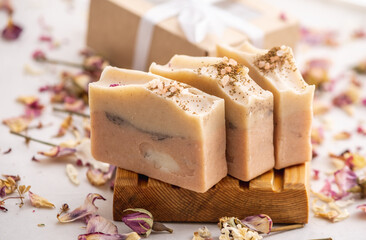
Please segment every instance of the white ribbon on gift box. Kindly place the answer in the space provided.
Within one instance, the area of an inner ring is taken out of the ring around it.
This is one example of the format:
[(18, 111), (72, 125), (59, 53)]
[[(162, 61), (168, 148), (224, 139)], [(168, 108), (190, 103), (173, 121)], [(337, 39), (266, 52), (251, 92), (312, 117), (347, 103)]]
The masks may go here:
[[(153, 34), (155, 24), (170, 18), (177, 16), (181, 27), (187, 39), (193, 43), (198, 43), (205, 39), (207, 34), (211, 34), (221, 35), (225, 28), (229, 27), (240, 31), (247, 35), (253, 44), (262, 48), (264, 33), (261, 29), (247, 21), (244, 17), (240, 17), (232, 13), (235, 8), (240, 7), (246, 8), (242, 4), (238, 4), (232, 1), (224, 0), (170, 0), (153, 7), (141, 18), (137, 34), (132, 68), (139, 70), (145, 70), (148, 57), (150, 50)], [(226, 8), (221, 8), (215, 5), (217, 2)]]

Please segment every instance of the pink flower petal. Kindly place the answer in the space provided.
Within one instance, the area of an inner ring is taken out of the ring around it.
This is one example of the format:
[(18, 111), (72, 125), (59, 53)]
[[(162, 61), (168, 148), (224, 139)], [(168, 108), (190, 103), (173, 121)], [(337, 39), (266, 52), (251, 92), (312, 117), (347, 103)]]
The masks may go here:
[(32, 57), (35, 61), (45, 61), (47, 59), (45, 54), (44, 52), (40, 50), (37, 50), (33, 52)]
[(64, 147), (58, 146), (54, 147), (49, 151), (47, 152), (39, 152), (37, 153), (48, 157), (55, 158), (53, 157), (58, 157), (67, 156), (75, 153), (77, 149)]
[(115, 170), (115, 166), (111, 165), (110, 164), (109, 170), (105, 173), (103, 172), (99, 169), (97, 169), (90, 167), (87, 172), (87, 177), (89, 181), (92, 185), (99, 186), (101, 186), (108, 182), (112, 177)]
[(357, 185), (357, 175), (347, 166), (339, 170), (334, 173), (335, 181), (335, 182), (339, 189), (343, 197), (344, 196), (348, 195), (348, 190)]
[(52, 42), (52, 37), (50, 36), (45, 35), (41, 35), (39, 38), (39, 41), (44, 42)]
[(98, 216), (94, 216), (88, 221), (87, 228), (86, 226), (87, 233), (91, 233), (100, 232), (107, 234), (118, 234), (118, 230), (116, 226), (111, 222), (105, 218), (101, 216), (97, 215)]
[(10, 20), (8, 24), (2, 32), (2, 38), (6, 40), (11, 41), (18, 39), (22, 31), (22, 28), (20, 26), (16, 25)]

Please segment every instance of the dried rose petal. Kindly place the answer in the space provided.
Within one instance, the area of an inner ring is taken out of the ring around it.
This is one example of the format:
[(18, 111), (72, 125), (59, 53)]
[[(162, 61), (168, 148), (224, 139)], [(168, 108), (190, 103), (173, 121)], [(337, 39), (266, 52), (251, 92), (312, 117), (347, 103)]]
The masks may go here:
[(30, 201), (32, 205), (33, 206), (39, 208), (53, 208), (55, 207), (54, 204), (53, 204), (46, 199), (29, 191), (29, 195)]
[(257, 232), (263, 233), (267, 233), (267, 234), (271, 231), (273, 223), (272, 219), (267, 215), (263, 214), (258, 214), (260, 215), (249, 216), (242, 220), (241, 219), (241, 223), (245, 225), (247, 227)]
[(80, 182), (78, 178), (78, 172), (76, 168), (71, 164), (67, 164), (66, 167), (66, 173), (69, 179), (73, 184), (78, 185), (80, 184)]
[(86, 198), (83, 205), (75, 209), (71, 212), (67, 213), (63, 215), (58, 215), (57, 217), (59, 221), (59, 222), (63, 223), (72, 222), (79, 219), (84, 219), (96, 213), (98, 209), (94, 204), (94, 201), (98, 199), (107, 200), (100, 195), (95, 193), (89, 193)]
[(107, 234), (118, 234), (118, 230), (116, 226), (111, 222), (105, 218), (101, 216), (97, 215), (98, 216), (93, 216), (88, 222), (86, 229), (87, 233), (94, 233), (99, 232)]
[(41, 105), (37, 99), (36, 101), (35, 101), (31, 103), (26, 105), (25, 116), (29, 117), (31, 118), (40, 116), (44, 107), (42, 104)]
[(355, 153), (352, 153), (348, 150), (345, 151), (339, 155), (332, 154), (330, 153), (329, 155), (330, 157), (339, 159), (345, 162), (346, 165), (351, 169), (360, 169), (366, 166), (366, 161), (365, 157)]
[(313, 114), (316, 115), (321, 115), (326, 113), (329, 112), (330, 108), (328, 105), (328, 104), (323, 103), (319, 101), (314, 100), (313, 107)]
[(347, 166), (346, 166), (341, 169), (336, 171), (334, 174), (334, 182), (338, 188), (338, 191), (333, 190), (332, 187), (332, 183), (328, 180), (327, 179), (324, 186), (321, 190), (321, 192), (328, 196), (332, 197), (335, 201), (341, 199), (349, 194), (349, 190), (357, 185), (357, 175)]
[(30, 124), (32, 120), (33, 119), (25, 116), (19, 116), (21, 117), (16, 117), (5, 119), (3, 120), (3, 124), (7, 125), (10, 129), (12, 131), (18, 133), (23, 131), (27, 129)]
[(89, 168), (87, 172), (87, 177), (90, 183), (95, 186), (101, 186), (103, 185), (111, 179), (115, 170), (115, 166), (111, 165), (110, 164), (109, 170), (105, 173), (103, 172), (99, 169)]
[[(314, 199), (312, 205), (312, 209), (313, 211), (315, 216), (318, 217), (324, 218), (329, 220), (332, 222), (337, 222), (346, 219), (349, 215), (347, 209), (342, 209), (336, 205), (334, 201), (328, 202), (327, 205), (323, 204), (324, 205), (318, 205), (315, 203), (319, 200), (318, 199)], [(327, 209), (330, 208), (330, 210)]]
[(306, 62), (304, 69), (302, 73), (304, 79), (308, 84), (313, 85), (319, 86), (327, 82), (329, 82), (330, 79), (328, 74), (330, 66), (330, 62), (328, 59), (320, 58), (315, 58), (317, 59), (312, 59)]
[(357, 129), (357, 133), (361, 134), (362, 135), (366, 136), (366, 131), (362, 126), (358, 126)]
[(109, 65), (109, 62), (100, 56), (94, 55), (93, 56), (89, 56), (84, 59), (84, 61), (83, 65), (85, 69), (86, 70), (90, 72), (91, 72), (91, 74), (100, 76), (101, 73), (104, 68)]
[(11, 41), (18, 39), (23, 29), (19, 26), (13, 23), (11, 19), (12, 18), (10, 18), (6, 27), (3, 29), (2, 34), (2, 38), (6, 40)]
[(52, 37), (47, 35), (42, 35), (39, 37), (39, 41), (44, 42), (52, 42)]
[(311, 135), (311, 143), (317, 145), (321, 144), (323, 142), (324, 138), (324, 133), (323, 128), (319, 127), (317, 128), (312, 128)]
[(90, 75), (85, 73), (80, 73), (74, 76), (73, 75), (73, 80), (75, 84), (86, 91), (88, 90), (88, 86), (91, 81), (92, 83), (92, 79)]
[(90, 118), (84, 118), (83, 121), (83, 126), (85, 137), (90, 138), (91, 128), (90, 122)]
[(337, 171), (334, 173), (335, 181), (335, 182), (339, 189), (342, 195), (344, 195), (344, 196), (348, 194), (348, 190), (357, 185), (357, 175), (346, 166), (342, 169)]
[(322, 193), (326, 195), (327, 196), (331, 197), (333, 199), (337, 200), (341, 198), (338, 193), (333, 190), (332, 191), (332, 186), (330, 181), (327, 179), (326, 178), (325, 183), (323, 187), (320, 191)]
[(29, 95), (23, 96), (24, 95), (17, 97), (16, 101), (25, 105), (32, 104), (34, 102), (39, 100), (39, 98), (35, 96), (27, 96)]
[(53, 147), (50, 151), (46, 152), (39, 152), (37, 153), (48, 157), (54, 158), (59, 157), (68, 156), (75, 153), (77, 149), (64, 147), (58, 146), (55, 147)]
[(344, 107), (344, 106), (352, 104), (352, 100), (351, 99), (347, 94), (343, 93), (337, 96), (338, 97), (333, 98), (333, 105), (339, 107)]
[(56, 137), (61, 137), (65, 135), (67, 131), (70, 127), (72, 124), (73, 120), (72, 115), (70, 115), (66, 117), (63, 121), (60, 126), (57, 134)]
[(333, 136), (333, 139), (336, 140), (345, 140), (350, 138), (351, 137), (351, 133), (345, 131), (341, 131), (343, 132), (340, 132)]
[(82, 99), (78, 99), (73, 102), (65, 102), (64, 104), (64, 108), (65, 110), (74, 111), (78, 112), (79, 111), (83, 110), (85, 108), (85, 104), (83, 100)]
[(96, 232), (98, 233), (93, 233), (83, 234), (78, 236), (78, 240), (138, 240), (142, 238), (138, 235), (138, 234), (134, 232), (126, 234), (108, 234), (102, 233)]
[(352, 34), (352, 38), (357, 39), (361, 39), (366, 37), (366, 33), (365, 29), (356, 29)]
[(37, 50), (33, 52), (32, 57), (35, 61), (39, 61), (41, 62), (47, 60), (47, 58), (44, 52), (40, 50)]

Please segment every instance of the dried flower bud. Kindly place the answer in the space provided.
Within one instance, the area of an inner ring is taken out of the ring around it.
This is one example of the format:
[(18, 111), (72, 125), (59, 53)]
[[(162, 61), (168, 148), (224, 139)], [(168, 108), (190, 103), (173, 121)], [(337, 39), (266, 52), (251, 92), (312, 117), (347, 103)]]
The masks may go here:
[(138, 234), (143, 235), (147, 237), (149, 236), (152, 230), (153, 222), (153, 218), (152, 214), (148, 211), (144, 209), (127, 209), (123, 212), (130, 211), (135, 212), (126, 215), (122, 217), (122, 221), (129, 227)]
[(152, 230), (157, 231), (167, 231), (171, 233), (174, 231), (163, 224), (158, 222), (154, 222), (152, 214), (148, 211), (144, 209), (138, 209), (140, 208), (132, 209), (131, 208), (129, 209), (124, 210), (124, 212), (130, 211), (135, 212), (126, 215), (122, 217), (122, 221), (129, 227), (134, 231), (140, 235), (147, 237), (149, 236)]

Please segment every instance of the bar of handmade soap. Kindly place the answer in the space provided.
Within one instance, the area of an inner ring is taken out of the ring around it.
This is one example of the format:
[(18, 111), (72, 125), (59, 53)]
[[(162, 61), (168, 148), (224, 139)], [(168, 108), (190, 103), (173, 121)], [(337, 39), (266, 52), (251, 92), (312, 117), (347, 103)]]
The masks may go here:
[(257, 49), (248, 43), (245, 43), (237, 49), (228, 46), (220, 45), (217, 48), (217, 55), (231, 57), (249, 68), (249, 74), (261, 87), (272, 92), (274, 96), (274, 122), (275, 126), (274, 131), (275, 159), (276, 163), (275, 168), (279, 169), (311, 160), (312, 154), (310, 138), (312, 121), (312, 106), (315, 87), (306, 83), (303, 79), (300, 72), (296, 66), (291, 48), (285, 46), (275, 47), (270, 50)]
[(153, 63), (150, 68), (150, 71), (156, 74), (189, 84), (206, 92), (225, 99), (226, 125), (227, 140), (226, 151), (226, 156), (229, 174), (241, 180), (248, 181), (274, 167), (273, 126), (273, 96), (269, 91), (265, 91), (252, 80), (248, 75), (248, 69), (232, 59), (207, 57), (194, 57), (175, 55), (167, 65), (163, 66)]
[(89, 85), (92, 154), (98, 160), (107, 162), (122, 168), (136, 172), (180, 187), (199, 192), (205, 192), (227, 175), (227, 169), (225, 157), (225, 117), (224, 100), (205, 93), (197, 89), (181, 83), (155, 75), (136, 71), (107, 67), (103, 72), (100, 80)]

